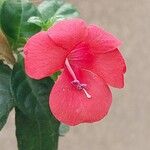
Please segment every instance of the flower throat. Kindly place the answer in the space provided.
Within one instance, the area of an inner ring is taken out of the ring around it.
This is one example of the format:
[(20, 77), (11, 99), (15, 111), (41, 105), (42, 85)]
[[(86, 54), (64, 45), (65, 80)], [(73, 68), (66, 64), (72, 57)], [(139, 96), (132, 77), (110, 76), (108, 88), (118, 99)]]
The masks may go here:
[(70, 83), (74, 84), (72, 85), (75, 86), (77, 90), (83, 90), (87, 98), (90, 99), (92, 97), (87, 91), (85, 88), (86, 88), (87, 84), (80, 83), (80, 82), (77, 78), (67, 58), (65, 61), (65, 64), (69, 72), (73, 79), (74, 80)]

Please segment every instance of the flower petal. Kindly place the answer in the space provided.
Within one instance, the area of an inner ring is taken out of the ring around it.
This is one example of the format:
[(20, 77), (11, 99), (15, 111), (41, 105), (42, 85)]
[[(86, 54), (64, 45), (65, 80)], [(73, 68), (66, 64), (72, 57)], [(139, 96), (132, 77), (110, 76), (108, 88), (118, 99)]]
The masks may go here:
[(94, 25), (90, 25), (88, 28), (88, 36), (86, 40), (89, 45), (90, 46), (94, 53), (105, 53), (109, 51), (111, 51), (117, 48), (121, 45), (121, 41), (120, 41), (114, 36), (112, 34), (105, 31), (101, 28)]
[(103, 54), (96, 55), (93, 63), (93, 67), (90, 70), (94, 72), (100, 76), (110, 85), (117, 88), (122, 88), (124, 85), (124, 79), (123, 75), (126, 71), (126, 67), (125, 62), (121, 54), (118, 49), (114, 50), (114, 51)]
[(50, 107), (51, 110), (54, 116), (60, 121), (66, 124), (71, 125), (75, 125), (86, 122), (93, 122), (101, 120), (106, 114), (107, 114), (111, 104), (112, 98), (111, 92), (103, 79), (97, 75), (91, 72), (86, 70), (82, 70), (78, 76), (80, 78), (80, 82), (83, 83), (87, 84), (86, 90), (87, 90), (92, 97), (89, 100), (86, 96), (83, 90), (78, 90), (71, 84), (72, 80), (73, 80), (68, 71), (69, 70), (65, 70), (56, 82), (51, 92), (49, 101)]
[(84, 68), (89, 67), (90, 67), (93, 61), (93, 55), (90, 50), (88, 46), (84, 43), (80, 43), (79, 45), (75, 47), (75, 49), (70, 52), (68, 56), (69, 63), (70, 63), (72, 67)]
[(83, 41), (83, 40), (87, 34), (87, 30), (86, 25), (84, 21), (80, 19), (72, 19), (68, 20), (64, 20), (59, 22), (53, 26), (48, 30), (48, 33), (49, 35), (52, 39), (57, 45), (66, 49), (72, 50), (76, 45), (82, 41)]
[(64, 66), (64, 62), (66, 58), (67, 54), (67, 51), (55, 45), (54, 43), (49, 37), (47, 33), (48, 32), (40, 32), (30, 38), (26, 44), (24, 48), (25, 60), (25, 68), (26, 72), (31, 78), (38, 79), (49, 76), (55, 72), (59, 70)]

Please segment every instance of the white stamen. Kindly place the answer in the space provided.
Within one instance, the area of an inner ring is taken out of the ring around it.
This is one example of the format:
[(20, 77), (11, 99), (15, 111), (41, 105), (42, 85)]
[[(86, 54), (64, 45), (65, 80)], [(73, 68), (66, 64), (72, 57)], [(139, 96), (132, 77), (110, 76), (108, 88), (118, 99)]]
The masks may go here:
[(88, 99), (92, 98), (92, 97), (83, 87), (83, 90), (86, 95)]

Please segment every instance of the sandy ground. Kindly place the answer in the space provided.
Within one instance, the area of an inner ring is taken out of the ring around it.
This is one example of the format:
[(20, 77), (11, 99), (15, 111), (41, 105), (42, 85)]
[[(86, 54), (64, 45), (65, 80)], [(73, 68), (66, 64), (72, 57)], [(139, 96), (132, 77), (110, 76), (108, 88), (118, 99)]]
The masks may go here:
[[(81, 16), (90, 23), (95, 23), (100, 25), (120, 38), (124, 43), (121, 50), (125, 58), (127, 63), (126, 84), (125, 88), (121, 90), (113, 89), (113, 103), (109, 115), (102, 121), (98, 123), (90, 124), (86, 125), (86, 124), (74, 127), (72, 127), (69, 133), (64, 137), (60, 138), (59, 150), (137, 150), (150, 149), (150, 103), (150, 57), (150, 0), (67, 0), (74, 4), (78, 8), (81, 13)], [(17, 150), (15, 135), (14, 117), (14, 113), (12, 112), (8, 120), (7, 125), (3, 129), (0, 134), (0, 150)]]

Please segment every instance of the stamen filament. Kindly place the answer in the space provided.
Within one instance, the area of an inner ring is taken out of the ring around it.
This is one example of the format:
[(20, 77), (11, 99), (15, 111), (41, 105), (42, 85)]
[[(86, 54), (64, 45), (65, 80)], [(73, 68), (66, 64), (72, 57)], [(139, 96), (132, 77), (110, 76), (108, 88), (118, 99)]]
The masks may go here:
[(74, 72), (69, 63), (68, 59), (66, 59), (65, 62), (65, 64), (69, 72), (75, 81), (76, 79), (77, 81), (77, 78)]
[(92, 96), (87, 92), (85, 88), (86, 86), (86, 84), (81, 84), (79, 80), (77, 78), (67, 58), (65, 61), (65, 64), (69, 72), (73, 78), (75, 80), (72, 81), (73, 85), (76, 85), (77, 87), (77, 89), (82, 90), (83, 90), (87, 98), (90, 99)]

